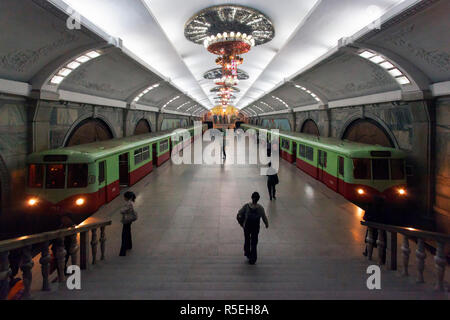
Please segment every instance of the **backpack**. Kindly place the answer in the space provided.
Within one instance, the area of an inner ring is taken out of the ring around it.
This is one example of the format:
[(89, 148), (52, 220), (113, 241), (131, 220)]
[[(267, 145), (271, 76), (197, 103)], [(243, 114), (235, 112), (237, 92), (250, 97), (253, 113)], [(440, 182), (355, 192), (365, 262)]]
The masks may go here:
[(248, 209), (246, 213), (246, 216), (245, 227), (253, 228), (254, 227), (258, 227), (260, 222), (260, 216), (259, 212), (258, 207), (254, 208), (251, 208), (249, 204), (248, 207)]

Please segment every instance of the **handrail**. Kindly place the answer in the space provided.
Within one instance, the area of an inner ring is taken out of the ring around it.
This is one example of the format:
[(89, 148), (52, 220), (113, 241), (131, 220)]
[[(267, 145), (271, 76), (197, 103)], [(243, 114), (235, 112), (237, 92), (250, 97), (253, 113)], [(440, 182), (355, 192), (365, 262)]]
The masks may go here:
[(416, 228), (406, 227), (391, 225), (384, 224), (376, 222), (362, 220), (361, 225), (372, 227), (376, 229), (381, 229), (387, 231), (400, 233), (406, 235), (410, 237), (415, 237), (420, 238), (442, 242), (450, 242), (450, 234), (446, 234), (417, 229)]
[[(23, 274), (23, 298), (29, 298), (31, 293), (32, 269), (34, 264), (32, 254), (32, 249), (33, 245), (38, 245), (41, 255), (39, 261), (41, 265), (42, 281), (42, 290), (46, 291), (50, 290), (49, 279), (49, 267), (51, 259), (50, 252), (50, 243), (52, 243), (51, 249), (56, 260), (57, 273), (59, 282), (64, 282), (65, 278), (64, 267), (67, 253), (70, 256), (72, 265), (79, 265), (81, 269), (86, 269), (88, 265), (89, 253), (89, 243), (91, 247), (92, 264), (96, 264), (97, 254), (97, 246), (100, 241), (100, 260), (104, 260), (105, 256), (106, 232), (105, 233), (106, 226), (111, 225), (111, 220), (105, 220), (93, 217), (90, 217), (80, 224), (76, 226), (30, 235), (0, 241), (0, 300), (7, 298), (9, 290), (9, 283), (13, 276), (10, 269), (9, 252), (13, 250), (20, 250), (21, 258), (20, 268)], [(64, 240), (70, 239), (70, 245), (66, 252)], [(97, 239), (97, 230), (100, 229), (100, 240)], [(91, 234), (91, 241), (89, 241), (89, 231)], [(15, 266), (16, 269), (20, 266)]]
[(92, 229), (101, 227), (111, 225), (111, 220), (103, 220), (98, 218), (90, 217), (78, 225), (71, 227), (35, 234), (0, 241), (0, 252), (9, 251), (13, 250), (27, 246), (53, 240), (55, 239), (72, 235), (79, 233), (88, 231)]
[[(445, 254), (445, 245), (450, 242), (450, 235), (446, 234), (417, 229), (415, 228), (398, 226), (363, 220), (360, 225), (367, 226), (368, 230), (366, 239), (367, 245), (367, 258), (371, 261), (375, 244), (377, 244), (380, 265), (386, 265), (387, 269), (392, 270), (397, 270), (397, 232), (403, 236), (403, 240), (401, 248), (403, 267), (403, 275), (408, 277), (409, 258), (411, 251), (409, 244), (410, 237), (417, 239), (417, 248), (415, 253), (417, 261), (417, 283), (424, 283), (424, 278), (425, 260), (426, 256), (425, 247), (425, 240), (431, 240), (436, 242), (437, 246), (434, 257), (436, 273), (436, 284), (435, 289), (439, 291), (444, 291), (444, 277), (447, 261)], [(378, 231), (378, 237), (375, 236), (375, 231)]]

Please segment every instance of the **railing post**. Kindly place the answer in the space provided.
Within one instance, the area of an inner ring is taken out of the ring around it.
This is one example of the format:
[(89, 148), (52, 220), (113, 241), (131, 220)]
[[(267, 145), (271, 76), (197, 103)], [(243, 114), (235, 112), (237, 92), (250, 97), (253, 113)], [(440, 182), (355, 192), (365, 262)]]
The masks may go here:
[(96, 262), (97, 246), (98, 242), (97, 237), (97, 229), (93, 229), (91, 230), (92, 236), (91, 242), (92, 256), (92, 264), (94, 265)]
[(385, 237), (385, 231), (380, 229), (379, 231), (378, 229), (378, 237), (377, 244), (379, 261), (379, 265), (383, 265), (385, 262), (385, 250), (386, 246)]
[(404, 235), (403, 236), (403, 241), (401, 249), (402, 249), (403, 263), (403, 276), (408, 276), (408, 272), (409, 256), (411, 251), (409, 247), (409, 240), (408, 236)]
[(57, 270), (58, 274), (58, 280), (60, 283), (65, 281), (64, 269), (66, 252), (66, 251), (64, 247), (64, 238), (57, 238), (59, 239), (55, 239), (54, 245), (52, 246), (52, 250), (56, 259)]
[(373, 248), (375, 243), (374, 234), (374, 230), (372, 227), (368, 227), (367, 239), (367, 256), (368, 260), (372, 260)]
[(105, 226), (102, 226), (100, 230), (101, 230), (100, 240), (101, 246), (101, 260), (104, 260), (105, 258), (106, 241)]
[(0, 300), (6, 300), (9, 292), (9, 278), (10, 274), (9, 259), (8, 260), (9, 252), (7, 251), (3, 251), (5, 252), (0, 252)]
[(84, 232), (81, 232), (80, 235), (80, 269), (85, 270), (87, 269), (88, 265), (88, 260), (89, 256), (88, 251), (88, 231)]
[(425, 261), (426, 255), (424, 247), (424, 243), (423, 239), (419, 238), (418, 239), (416, 252), (417, 264), (417, 268), (418, 272), (417, 277), (417, 283), (424, 283), (424, 278), (423, 274), (425, 267)]
[(23, 281), (24, 287), (23, 298), (27, 299), (30, 297), (31, 293), (32, 273), (31, 271), (34, 264), (32, 260), (31, 246), (27, 246), (22, 249), (22, 261), (21, 268), (23, 275)]
[(74, 234), (68, 237), (70, 237), (70, 246), (69, 253), (71, 257), (71, 261), (72, 265), (78, 265), (78, 251), (79, 247), (77, 241), (77, 234)]
[(41, 257), (39, 261), (41, 265), (41, 272), (43, 279), (42, 286), (42, 290), (44, 291), (48, 291), (50, 290), (49, 281), (49, 265), (51, 258), (49, 252), (49, 243), (50, 242), (46, 241), (41, 244)]
[(434, 258), (435, 262), (436, 272), (437, 281), (436, 283), (435, 290), (442, 291), (444, 291), (444, 277), (446, 265), (446, 260), (444, 251), (445, 243), (443, 242), (439, 242), (438, 241), (437, 246), (436, 254)]
[(389, 270), (397, 270), (397, 233), (388, 231), (386, 234), (387, 243), (386, 250), (386, 268)]

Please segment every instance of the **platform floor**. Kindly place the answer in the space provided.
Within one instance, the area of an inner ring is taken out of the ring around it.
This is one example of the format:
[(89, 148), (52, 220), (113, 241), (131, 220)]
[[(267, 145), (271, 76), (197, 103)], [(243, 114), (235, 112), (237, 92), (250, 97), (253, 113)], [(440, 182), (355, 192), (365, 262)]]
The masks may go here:
[[(411, 247), (411, 278), (402, 278), (398, 272), (382, 271), (382, 290), (368, 290), (366, 286), (368, 262), (363, 256), (365, 230), (360, 224), (363, 211), (284, 160), (280, 160), (279, 184), (277, 188), (277, 200), (269, 201), (265, 176), (260, 176), (258, 165), (174, 165), (169, 161), (131, 188), (138, 196), (135, 204), (140, 219), (132, 225), (133, 249), (126, 257), (119, 257), (121, 230), (119, 209), (124, 204), (121, 196), (103, 208), (95, 215), (113, 218), (113, 225), (107, 229), (107, 258), (82, 273), (82, 290), (69, 291), (61, 284), (59, 289), (54, 284), (51, 292), (33, 292), (34, 299), (410, 299), (448, 299), (448, 293), (435, 293), (432, 289), (434, 265), (428, 256), (426, 270), (426, 284), (417, 285), (414, 280), (414, 246)], [(260, 203), (265, 207), (270, 225), (269, 229), (260, 228), (259, 258), (255, 266), (248, 265), (243, 254), (243, 233), (235, 218), (238, 209), (249, 200), (252, 191), (258, 191), (262, 196)]]

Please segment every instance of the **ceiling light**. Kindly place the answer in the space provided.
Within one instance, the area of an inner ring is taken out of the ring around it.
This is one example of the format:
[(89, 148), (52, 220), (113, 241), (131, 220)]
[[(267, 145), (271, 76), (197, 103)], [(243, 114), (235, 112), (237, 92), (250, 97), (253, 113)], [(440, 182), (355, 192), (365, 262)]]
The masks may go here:
[(59, 85), (71, 72), (77, 68), (82, 64), (101, 55), (99, 52), (95, 51), (91, 51), (87, 53), (85, 54), (87, 55), (82, 55), (74, 59), (74, 60), (70, 62), (64, 67), (60, 69), (56, 72), (56, 75), (51, 78), (50, 83), (55, 85)]
[(363, 52), (359, 54), (362, 57), (366, 59), (368, 59), (374, 56), (375, 54), (369, 51), (363, 51)]
[(377, 55), (369, 59), (371, 61), (377, 64), (382, 62), (386, 60), (382, 57)]
[(394, 68), (394, 65), (387, 61), (384, 62), (379, 65), (385, 69), (389, 69)]
[(398, 83), (402, 85), (409, 84), (410, 84), (410, 80), (405, 76), (403, 76), (395, 78)]
[(401, 71), (396, 68), (393, 69), (388, 71), (393, 77), (403, 76), (401, 75), (403, 75)]
[(138, 102), (142, 96), (146, 95), (148, 92), (160, 86), (160, 83), (157, 83), (145, 89), (133, 99), (134, 102)]

